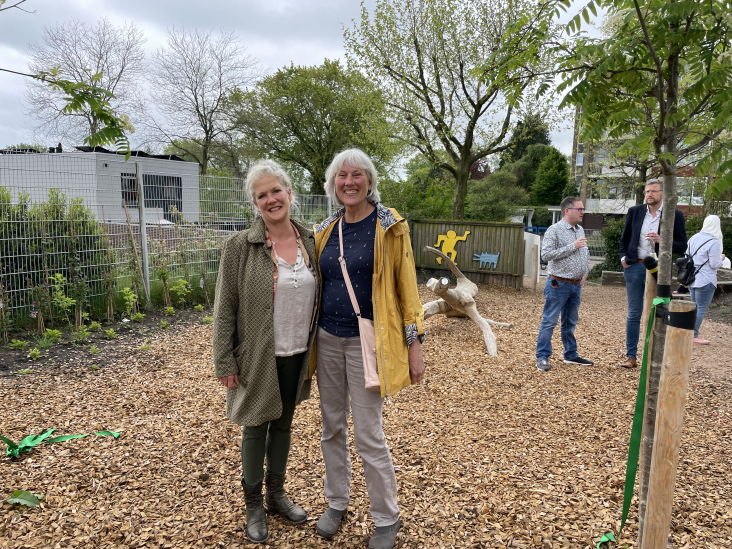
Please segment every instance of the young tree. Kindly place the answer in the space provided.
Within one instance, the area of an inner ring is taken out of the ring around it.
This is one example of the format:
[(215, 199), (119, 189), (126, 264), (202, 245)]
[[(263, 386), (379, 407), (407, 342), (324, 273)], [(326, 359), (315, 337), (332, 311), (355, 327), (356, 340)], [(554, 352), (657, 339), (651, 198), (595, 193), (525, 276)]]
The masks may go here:
[(517, 122), (509, 141), (511, 147), (507, 149), (502, 153), (498, 168), (502, 168), (505, 164), (516, 162), (525, 155), (528, 147), (535, 144), (551, 145), (551, 141), (548, 128), (547, 126), (538, 115), (528, 115), (525, 120)]
[[(635, 137), (625, 142), (623, 149), (638, 152), (641, 157), (653, 158), (660, 166), (664, 184), (664, 205), (662, 219), (658, 280), (659, 286), (669, 286), (671, 279), (671, 249), (675, 208), (677, 201), (677, 165), (680, 157), (692, 154), (702, 157), (697, 166), (698, 174), (714, 172), (717, 178), (710, 192), (718, 193), (732, 186), (732, 158), (726, 139), (732, 118), (730, 99), (732, 95), (732, 54), (730, 5), (727, 1), (691, 0), (682, 2), (662, 0), (591, 0), (581, 15), (588, 21), (588, 10), (595, 10), (595, 4), (607, 10), (608, 16), (616, 19), (611, 35), (601, 39), (593, 39), (578, 35), (563, 63), (566, 78), (559, 91), (569, 90), (562, 104), (582, 105), (582, 134), (587, 139)], [(581, 20), (579, 13), (568, 25), (570, 31), (579, 32)]]
[[(28, 70), (33, 74), (49, 74), (54, 71), (68, 81), (88, 87), (98, 88), (109, 93), (107, 100), (112, 111), (124, 119), (130, 133), (134, 132), (142, 105), (140, 82), (145, 70), (144, 44), (146, 40), (142, 32), (131, 23), (120, 26), (113, 25), (104, 17), (94, 27), (76, 19), (44, 28), (42, 42), (30, 44)], [(43, 141), (61, 142), (70, 146), (79, 144), (87, 137), (98, 132), (105, 126), (98, 111), (90, 104), (81, 105), (78, 110), (67, 111), (67, 88), (60, 86), (49, 86), (44, 80), (29, 79), (25, 96), (26, 114), (32, 116), (37, 122), (35, 129)]]
[(452, 174), (456, 182), (453, 218), (463, 219), (470, 167), (478, 160), (506, 149), (510, 146), (506, 139), (516, 113), (521, 113), (525, 101), (536, 88), (545, 84), (541, 76), (547, 57), (544, 46), (554, 33), (552, 19), (556, 3), (552, 0), (532, 0), (522, 3), (505, 0), (378, 0), (372, 16), (363, 6), (360, 25), (344, 32), (348, 61), (371, 77), (385, 93), (394, 129), (400, 140)]
[(565, 188), (569, 182), (569, 164), (565, 156), (559, 151), (552, 147), (550, 153), (544, 157), (537, 170), (536, 175), (531, 190), (532, 201), (534, 205), (559, 205)]
[(527, 147), (525, 153), (517, 160), (509, 164), (505, 164), (501, 170), (512, 174), (517, 177), (517, 184), (527, 190), (531, 189), (534, 183), (537, 171), (541, 163), (551, 152), (554, 148), (548, 145), (540, 144), (534, 144)]
[[(246, 53), (233, 32), (223, 30), (217, 37), (212, 32), (204, 33), (197, 31), (178, 31), (174, 28), (167, 31), (167, 47), (159, 49), (154, 56), (150, 95), (156, 108), (164, 116), (164, 122), (151, 117), (153, 129), (162, 145), (174, 144), (181, 152), (189, 155), (199, 163), (202, 175), (206, 174), (209, 164), (212, 144), (232, 129), (231, 120), (226, 110), (227, 98), (237, 90), (247, 89), (260, 75), (257, 60)], [(186, 141), (193, 143), (196, 147), (183, 148)]]
[(294, 66), (286, 67), (261, 80), (251, 92), (239, 91), (232, 95), (230, 102), (235, 129), (255, 148), (282, 161), (297, 164), (310, 174), (310, 193), (324, 194), (325, 171), (337, 152), (350, 147), (359, 147), (372, 157), (377, 165), (387, 164), (396, 152), (396, 148), (388, 138), (389, 129), (382, 96), (360, 72), (344, 69), (339, 62), (326, 60), (323, 65), (311, 67)]

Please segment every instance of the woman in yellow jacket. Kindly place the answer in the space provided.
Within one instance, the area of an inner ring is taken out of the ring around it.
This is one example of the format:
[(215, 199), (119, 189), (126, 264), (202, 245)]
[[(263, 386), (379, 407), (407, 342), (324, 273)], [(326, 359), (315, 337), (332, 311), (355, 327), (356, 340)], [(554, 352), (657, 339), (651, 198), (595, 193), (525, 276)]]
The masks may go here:
[[(309, 374), (313, 375), (316, 365), (323, 423), (321, 443), (326, 471), (324, 485), (329, 507), (319, 520), (316, 529), (321, 536), (330, 538), (337, 532), (349, 502), (351, 474), (348, 444), (348, 426), (349, 404), (352, 411), (356, 447), (362, 459), (372, 515), (376, 528), (369, 545), (370, 549), (392, 549), (400, 526), (395, 472), (383, 430), (382, 412), (384, 398), (393, 395), (405, 386), (421, 382), (424, 372), (421, 345), (424, 338), (423, 308), (418, 296), (415, 267), (407, 223), (396, 211), (380, 205), (375, 166), (368, 156), (357, 148), (338, 153), (326, 172), (325, 190), (336, 205), (343, 207), (315, 228), (315, 251), (322, 279), (322, 309), (316, 341), (316, 352), (311, 354)], [(366, 390), (358, 320), (340, 263), (341, 245), (339, 235), (342, 231), (343, 256), (354, 295), (362, 317), (373, 321), (378, 375), (380, 390)]]

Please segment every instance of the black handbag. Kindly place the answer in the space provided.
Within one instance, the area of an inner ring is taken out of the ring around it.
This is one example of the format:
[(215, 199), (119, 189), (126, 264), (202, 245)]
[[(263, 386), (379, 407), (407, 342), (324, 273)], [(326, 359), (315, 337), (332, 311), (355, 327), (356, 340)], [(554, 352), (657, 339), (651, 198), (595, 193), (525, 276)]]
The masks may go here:
[(693, 260), (694, 255), (708, 243), (715, 239), (713, 237), (705, 242), (695, 250), (693, 254), (689, 255), (687, 252), (684, 256), (677, 259), (676, 264), (678, 268), (677, 279), (680, 284), (686, 287), (691, 286), (695, 280), (696, 275), (705, 264), (709, 262), (709, 259), (703, 264), (696, 269)]

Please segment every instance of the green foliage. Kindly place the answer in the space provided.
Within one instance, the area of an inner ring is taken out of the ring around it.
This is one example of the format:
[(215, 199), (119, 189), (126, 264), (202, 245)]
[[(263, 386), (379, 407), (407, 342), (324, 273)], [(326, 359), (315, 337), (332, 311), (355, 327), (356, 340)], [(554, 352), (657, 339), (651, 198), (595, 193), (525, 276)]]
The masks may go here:
[(160, 328), (165, 330), (169, 328), (169, 323), (165, 320), (161, 320), (160, 323)]
[(56, 342), (53, 340), (45, 336), (43, 336), (36, 339), (36, 345), (38, 348), (45, 349), (52, 347)]
[(92, 321), (90, 324), (89, 329), (92, 332), (100, 332), (101, 330), (101, 325), (100, 323), (96, 321)]
[(204, 316), (203, 322), (206, 324), (212, 324), (213, 322), (213, 317), (211, 316), (206, 316), (205, 318)]
[(91, 370), (95, 371), (99, 370), (99, 366), (95, 364), (93, 364), (90, 366)]
[(191, 288), (190, 283), (186, 280), (181, 278), (173, 281), (174, 282), (170, 285), (169, 292), (174, 295), (176, 303), (180, 306), (185, 306), (187, 298), (191, 292)]
[(89, 346), (88, 350), (91, 355), (93, 355), (98, 354), (101, 350), (100, 348), (93, 344)]
[(546, 208), (547, 207), (534, 207), (534, 213), (532, 217), (532, 225), (538, 227), (547, 227), (551, 226), (553, 217), (553, 213)]
[(406, 167), (407, 181), (398, 181), (388, 178), (381, 179), (379, 185), (382, 202), (389, 207), (394, 208), (407, 219), (425, 218), (440, 219), (451, 219), (455, 189), (455, 182), (451, 175), (445, 170), (436, 166), (419, 154), (408, 162)]
[(54, 344), (60, 342), (63, 338), (62, 333), (60, 330), (48, 329), (45, 332), (45, 338), (51, 340)]
[(142, 346), (141, 345), (140, 350), (145, 351), (149, 350), (150, 349), (150, 345), (148, 344), (146, 344)]
[(535, 179), (531, 187), (532, 203), (539, 205), (559, 205), (561, 201), (563, 192), (569, 181), (569, 164), (566, 158), (561, 152), (553, 147), (541, 162), (536, 172)]
[(521, 158), (514, 162), (505, 164), (500, 171), (505, 171), (513, 174), (517, 179), (519, 185), (528, 190), (532, 188), (539, 166), (546, 156), (548, 156), (554, 148), (550, 146), (541, 144), (527, 146), (526, 152)]
[(89, 337), (90, 333), (87, 326), (83, 325), (75, 329), (72, 334), (72, 343), (75, 345), (80, 345), (88, 342)]
[(172, 307), (165, 307), (163, 311), (168, 316), (174, 316), (175, 314), (175, 309)]
[(14, 371), (13, 373), (20, 375), (24, 375), (31, 374), (33, 370), (25, 368), (27, 369), (22, 369)]
[(134, 322), (138, 323), (142, 323), (146, 315), (138, 312), (132, 315), (131, 316), (131, 320)]
[(230, 102), (235, 118), (235, 126), (261, 154), (296, 164), (310, 174), (310, 193), (324, 194), (325, 171), (336, 153), (348, 148), (358, 147), (370, 155), (377, 165), (386, 165), (397, 151), (389, 138), (391, 126), (385, 111), (384, 99), (371, 80), (360, 73), (341, 66), (340, 62), (325, 60), (322, 66), (307, 67), (290, 65), (260, 80), (252, 91), (239, 90), (231, 95)]
[(202, 312), (204, 308), (202, 304), (198, 304), (194, 306), (194, 310), (197, 312)]
[(473, 220), (495, 222), (508, 222), (511, 215), (515, 215), (519, 207), (529, 204), (529, 194), (517, 184), (517, 178), (509, 172), (500, 171), (489, 175), (482, 180), (469, 182), (468, 192), (466, 203), (467, 218)]
[(579, 191), (578, 187), (575, 183), (571, 181), (567, 181), (567, 183), (563, 189), (561, 199), (573, 196), (579, 196)]
[(104, 331), (104, 335), (106, 339), (110, 340), (114, 339), (118, 336), (117, 335), (114, 329), (111, 328)]
[(29, 353), (28, 358), (31, 360), (35, 361), (39, 359), (43, 356), (38, 348), (33, 348)]
[(528, 147), (535, 144), (552, 145), (548, 128), (539, 115), (528, 115), (524, 121), (518, 121), (513, 131), (509, 143), (512, 145), (501, 155), (501, 159), (499, 163), (499, 169), (506, 165), (517, 161), (525, 155)]
[(623, 267), (619, 255), (619, 243), (625, 223), (625, 218), (615, 220), (611, 220), (601, 231), (604, 242), (605, 257), (604, 262), (600, 264), (600, 267), (596, 266), (592, 269), (599, 269), (601, 275), (601, 270), (623, 272)]
[(17, 490), (12, 493), (10, 497), (5, 500), (8, 504), (12, 504), (23, 505), (32, 508), (36, 507), (45, 496), (42, 494), (35, 494), (22, 490)]
[[(561, 105), (582, 105), (581, 138), (586, 141), (604, 138), (627, 139), (620, 151), (633, 151), (638, 157), (655, 160), (666, 174), (675, 173), (677, 160), (682, 156), (695, 153), (698, 158), (695, 175), (713, 174), (717, 178), (707, 193), (718, 196), (732, 185), (732, 150), (729, 133), (732, 116), (729, 106), (732, 93), (732, 64), (729, 57), (732, 50), (732, 23), (727, 5), (697, 0), (682, 3), (649, 0), (636, 10), (624, 0), (607, 0), (601, 3), (614, 23), (601, 40), (580, 34), (581, 21), (579, 12), (566, 27), (576, 40), (562, 61), (565, 79), (557, 90), (566, 94)], [(662, 242), (662, 252), (670, 246), (671, 242)]]
[(24, 350), (28, 347), (29, 343), (29, 342), (24, 340), (12, 339), (10, 344), (9, 345), (10, 348), (16, 350)]
[[(84, 206), (81, 197), (70, 200), (57, 189), (49, 189), (47, 202), (31, 202), (28, 194), (0, 186), (0, 241), (7, 242), (0, 268), (0, 286), (6, 293), (6, 305), (9, 310), (19, 311), (29, 308), (34, 302), (38, 303), (46, 323), (50, 324), (54, 318), (62, 318), (71, 325), (71, 311), (78, 306), (77, 320), (81, 320), (81, 308), (85, 306), (86, 293), (85, 288), (89, 281), (104, 279), (106, 259), (106, 244), (103, 237), (103, 228), (96, 220), (92, 211)], [(47, 296), (53, 293), (57, 295), (51, 311), (47, 311), (48, 301)], [(54, 275), (47, 279), (47, 273)]]
[(129, 287), (126, 287), (121, 290), (121, 292), (125, 305), (125, 311), (128, 317), (130, 317), (137, 301), (137, 296), (133, 290)]
[[(550, 68), (552, 64), (547, 44), (554, 41), (559, 31), (553, 22), (556, 3), (534, 1), (493, 4), (479, 0), (414, 2), (410, 0), (377, 0), (371, 14), (362, 2), (361, 18), (343, 32), (348, 62), (379, 84), (389, 107), (390, 130), (406, 145), (425, 154), (431, 162), (452, 173), (456, 182), (452, 218), (463, 219), (470, 169), (474, 163), (503, 149), (516, 107), (526, 104), (537, 89), (543, 90), (554, 81)], [(531, 105), (542, 115), (549, 110), (551, 101)]]

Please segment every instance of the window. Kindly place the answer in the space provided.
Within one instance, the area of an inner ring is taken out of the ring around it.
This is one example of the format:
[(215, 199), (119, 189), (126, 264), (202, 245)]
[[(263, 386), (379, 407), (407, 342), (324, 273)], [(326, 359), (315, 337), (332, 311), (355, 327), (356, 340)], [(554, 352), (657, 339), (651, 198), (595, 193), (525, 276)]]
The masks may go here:
[(182, 213), (182, 178), (178, 176), (147, 174), (143, 174), (143, 186), (146, 208), (160, 208), (166, 220), (171, 221), (175, 221), (173, 213), (174, 209)]
[(576, 158), (576, 166), (582, 166), (583, 164), (583, 153), (577, 153)]
[(136, 181), (136, 173), (121, 173), (121, 187), (123, 202), (129, 207), (137, 207), (138, 203), (138, 197)]

